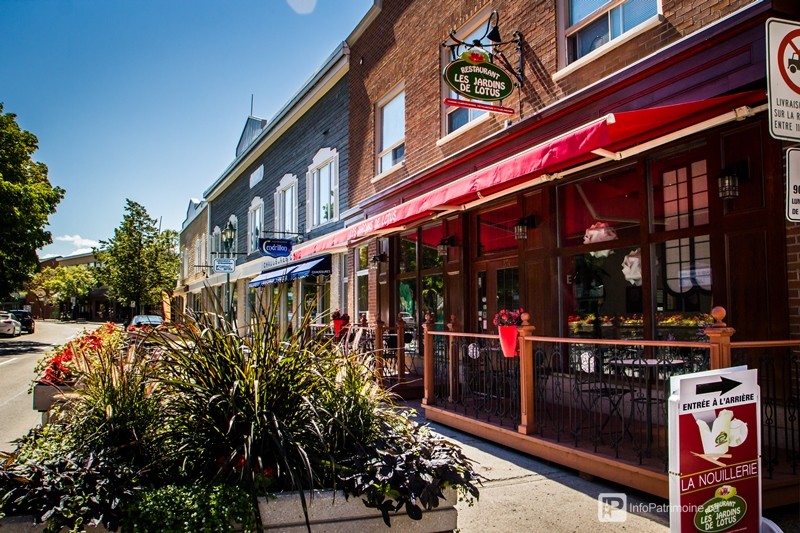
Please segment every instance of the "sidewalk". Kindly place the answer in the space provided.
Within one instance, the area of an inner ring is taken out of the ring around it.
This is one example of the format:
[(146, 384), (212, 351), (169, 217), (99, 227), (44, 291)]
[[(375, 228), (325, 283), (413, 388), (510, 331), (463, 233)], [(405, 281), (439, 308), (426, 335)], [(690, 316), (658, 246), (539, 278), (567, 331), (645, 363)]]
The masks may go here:
[[(474, 468), (483, 478), (479, 500), (471, 507), (465, 502), (457, 503), (459, 531), (463, 533), (534, 531), (563, 532), (651, 532), (664, 533), (669, 531), (668, 501), (599, 479), (587, 480), (574, 471), (495, 444), (424, 419), (424, 411), (417, 402), (408, 402), (408, 406), (417, 410), (419, 423), (428, 423), (433, 430), (459, 444), (467, 457), (474, 461)], [(775, 521), (785, 533), (800, 532), (800, 509), (784, 508), (767, 511), (765, 515)], [(626, 513), (597, 505), (600, 493), (622, 493), (627, 500)], [(617, 523), (600, 519), (625, 519)], [(609, 512), (603, 517), (604, 510)]]

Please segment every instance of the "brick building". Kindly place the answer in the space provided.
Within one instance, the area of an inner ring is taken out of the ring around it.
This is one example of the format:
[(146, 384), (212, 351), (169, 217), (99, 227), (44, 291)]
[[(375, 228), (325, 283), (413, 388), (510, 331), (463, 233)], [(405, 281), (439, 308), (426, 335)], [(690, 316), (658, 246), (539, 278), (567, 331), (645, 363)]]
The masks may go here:
[[(797, 17), (793, 2), (673, 2), (650, 0), (626, 15), (631, 22), (618, 31), (609, 25), (617, 10), (606, 7), (568, 24), (568, 8), (587, 9), (586, 2), (377, 2), (350, 43), (350, 202), (354, 209), (343, 230), (296, 248), (295, 258), (349, 243), (353, 268), (351, 307), (393, 324), (401, 313), (411, 313), (419, 322), (432, 311), (440, 328), (452, 318), (468, 331), (491, 331), (491, 318), (500, 307), (521, 306), (531, 311), (536, 330), (550, 334), (569, 333), (570, 318), (604, 315), (643, 320), (643, 337), (659, 339), (659, 315), (708, 313), (713, 305), (725, 306), (742, 339), (786, 338), (797, 322), (796, 264), (786, 261), (797, 229), (783, 221), (783, 143), (770, 137), (765, 109), (765, 22), (770, 16)], [(443, 105), (450, 92), (440, 73), (452, 58), (453, 36), (465, 42), (480, 36), (489, 51), (502, 51), (512, 72), (521, 65), (522, 86), (500, 104), (514, 110), (511, 116)], [(610, 255), (642, 264), (642, 280), (626, 281), (618, 264), (604, 279), (590, 277)], [(613, 114), (619, 121), (608, 128), (605, 146), (581, 148), (597, 120)], [(720, 198), (719, 177), (736, 171), (740, 176), (737, 198)], [(613, 246), (592, 240), (595, 225), (610, 226)], [(493, 46), (485, 36), (497, 22), (506, 44)], [(377, 270), (364, 270), (363, 257), (386, 259)], [(402, 132), (396, 140), (397, 118), (392, 106), (401, 107)], [(514, 238), (514, 225), (528, 225), (520, 238)], [(361, 282), (369, 287), (367, 299), (357, 290)], [(441, 257), (436, 250), (440, 243), (449, 244)], [(681, 200), (675, 203), (670, 195), (680, 190)], [(387, 134), (395, 145), (383, 146)], [(745, 117), (733, 113), (746, 106)]]

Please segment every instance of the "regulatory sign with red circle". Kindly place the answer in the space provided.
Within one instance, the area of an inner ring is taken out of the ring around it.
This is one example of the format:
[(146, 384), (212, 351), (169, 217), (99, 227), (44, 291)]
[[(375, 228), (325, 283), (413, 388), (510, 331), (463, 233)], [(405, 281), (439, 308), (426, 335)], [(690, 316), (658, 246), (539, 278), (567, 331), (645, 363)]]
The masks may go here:
[(770, 120), (770, 132), (773, 137), (779, 139), (800, 141), (800, 21), (783, 20), (771, 18), (767, 22), (767, 71)]

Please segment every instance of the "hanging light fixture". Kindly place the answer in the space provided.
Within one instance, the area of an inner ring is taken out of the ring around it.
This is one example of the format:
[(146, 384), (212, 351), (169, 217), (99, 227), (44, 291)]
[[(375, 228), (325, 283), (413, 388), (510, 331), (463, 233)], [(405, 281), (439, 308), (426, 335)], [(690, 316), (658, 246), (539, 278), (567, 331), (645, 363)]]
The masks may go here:
[(439, 257), (446, 257), (448, 253), (448, 248), (455, 245), (455, 239), (453, 236), (449, 236), (442, 239), (437, 246), (437, 253)]
[(516, 240), (527, 240), (528, 230), (535, 227), (535, 215), (528, 215), (528, 216), (520, 218), (517, 223), (514, 227), (514, 234)]
[(739, 188), (740, 182), (746, 181), (749, 175), (749, 162), (745, 160), (726, 166), (722, 171), (718, 178), (718, 190), (719, 198), (725, 200), (734, 199), (739, 196)]
[(725, 200), (738, 198), (739, 190), (739, 180), (737, 174), (733, 172), (725, 172), (718, 177), (718, 182), (719, 198)]
[(381, 253), (376, 255), (371, 258), (369, 268), (372, 270), (378, 270), (380, 263), (387, 262), (387, 257), (385, 253)]

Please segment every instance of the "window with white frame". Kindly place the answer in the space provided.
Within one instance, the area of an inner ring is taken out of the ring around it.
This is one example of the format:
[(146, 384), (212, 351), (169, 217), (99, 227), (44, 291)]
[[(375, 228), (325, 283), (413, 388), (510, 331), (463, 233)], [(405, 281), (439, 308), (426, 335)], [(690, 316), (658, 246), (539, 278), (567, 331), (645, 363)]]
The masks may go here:
[(324, 148), (315, 155), (307, 174), (307, 229), (314, 228), (338, 219), (338, 169), (339, 159), (338, 152), (331, 148)]
[(182, 256), (182, 270), (183, 276), (182, 274), (183, 279), (184, 279), (188, 278), (189, 266), (189, 252), (188, 250), (184, 250)]
[(274, 194), (275, 220), (274, 226), (277, 233), (291, 234), (298, 232), (298, 195), (297, 176), (290, 174), (285, 174), (282, 178)]
[(202, 240), (201, 236), (197, 236), (194, 241), (194, 267), (193, 272), (196, 273), (201, 269), (200, 265), (203, 264), (202, 245)]
[(657, 16), (660, 11), (659, 0), (563, 0), (566, 13), (566, 63), (571, 63), (633, 30), (645, 22)]
[[(485, 110), (453, 106), (444, 106), (445, 122), (445, 134), (449, 134), (470, 123), (487, 113)], [(456, 32), (455, 37), (459, 40), (466, 43), (472, 43), (485, 35), (490, 13), (486, 12), (476, 17), (470, 24), (463, 27), (460, 31)], [(449, 47), (445, 47), (443, 61), (445, 65), (454, 60)], [(448, 98), (474, 101), (458, 94), (448, 87)], [(482, 48), (491, 54), (492, 50), (488, 40), (484, 39)], [(486, 105), (486, 102), (479, 102)]]
[(404, 86), (401, 84), (379, 101), (376, 109), (377, 143), (377, 174), (386, 172), (403, 161), (405, 153), (405, 99)]
[(259, 197), (254, 197), (248, 211), (248, 253), (250, 253), (258, 251), (258, 241), (261, 236), (261, 232), (263, 227), (263, 200)]
[(369, 305), (369, 259), (368, 246), (357, 247), (355, 259), (356, 281), (356, 293), (355, 297), (356, 309), (356, 315), (355, 320), (359, 321), (363, 315), (368, 317)]
[(221, 235), (221, 229), (219, 226), (215, 226), (212, 232), (211, 239), (211, 247), (210, 251), (209, 264), (213, 264), (213, 260), (218, 257), (221, 257), (222, 248)]
[(250, 188), (252, 188), (258, 183), (262, 180), (264, 171), (263, 165), (260, 165), (251, 173), (249, 182), (250, 184)]

